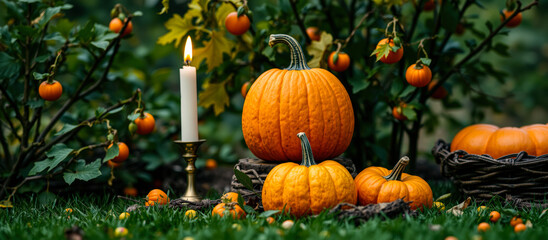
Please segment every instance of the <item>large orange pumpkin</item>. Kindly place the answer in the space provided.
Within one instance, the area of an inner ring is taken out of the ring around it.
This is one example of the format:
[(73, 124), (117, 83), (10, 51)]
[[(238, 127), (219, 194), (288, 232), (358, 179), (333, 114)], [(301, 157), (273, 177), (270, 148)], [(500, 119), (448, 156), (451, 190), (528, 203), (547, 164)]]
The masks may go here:
[(260, 75), (251, 87), (246, 97), (243, 109), (242, 120), (242, 131), (247, 145), (253, 154), (261, 159), (269, 161), (293, 161), (297, 162), (301, 160), (301, 153), (298, 140), (294, 136), (300, 132), (308, 132), (312, 148), (317, 159), (322, 160), (333, 158), (343, 153), (349, 145), (352, 138), (354, 126), (354, 115), (350, 98), (344, 87), (336, 77), (327, 70), (318, 68), (311, 69), (307, 66), (305, 58), (299, 43), (292, 37), (282, 34), (275, 34), (270, 36), (270, 46), (280, 43), (288, 44), (291, 55), (290, 67), (283, 69), (271, 69)]
[(463, 150), (471, 154), (487, 154), (496, 159), (506, 155), (524, 151), (531, 155), (539, 155), (548, 154), (548, 126), (539, 124), (527, 126), (521, 128), (509, 127), (498, 128), (497, 126), (486, 124), (476, 124), (465, 128), (458, 133), (454, 138), (451, 144), (451, 151)]
[(431, 208), (433, 201), (433, 194), (429, 184), (420, 177), (402, 173), (409, 161), (409, 157), (402, 157), (392, 171), (382, 167), (369, 167), (365, 169), (356, 176), (355, 181), (358, 193), (359, 205), (373, 204), (385, 202), (391, 202), (402, 198), (406, 201), (411, 201), (410, 206), (413, 210), (420, 208), (424, 206)]
[(301, 142), (303, 158), (301, 165), (291, 162), (279, 164), (270, 171), (264, 183), (262, 191), (262, 201), (264, 210), (283, 210), (288, 211), (293, 215), (298, 217), (310, 214), (318, 214), (324, 209), (333, 207), (338, 204), (344, 202), (355, 204), (357, 199), (357, 194), (355, 185), (351, 175), (345, 167), (335, 161), (327, 160), (319, 164), (315, 163), (309, 141), (304, 133), (299, 133), (298, 136)]

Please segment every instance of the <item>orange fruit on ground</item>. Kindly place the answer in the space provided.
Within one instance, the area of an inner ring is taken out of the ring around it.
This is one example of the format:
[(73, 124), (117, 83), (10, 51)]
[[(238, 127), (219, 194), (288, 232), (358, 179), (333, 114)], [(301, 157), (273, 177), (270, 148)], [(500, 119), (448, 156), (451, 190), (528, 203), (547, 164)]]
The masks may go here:
[(501, 214), (497, 211), (492, 211), (490, 214), (490, 221), (492, 222), (496, 222), (501, 218)]
[(146, 135), (150, 133), (154, 130), (155, 125), (155, 121), (154, 117), (150, 114), (145, 112), (144, 115), (144, 117), (139, 117), (134, 121), (137, 126), (137, 131), (136, 129), (137, 134), (144, 135)]
[(206, 162), (205, 166), (207, 170), (208, 169), (213, 169), (217, 168), (218, 165), (215, 159), (207, 159)]
[(241, 93), (244, 99), (245, 99), (249, 90), (250, 86), (251, 86), (249, 81), (248, 81), (244, 83), (241, 88)]
[(250, 21), (248, 17), (244, 14), (238, 17), (238, 16), (237, 12), (230, 12), (225, 19), (225, 24), (226, 28), (231, 34), (236, 35), (241, 35), (245, 33), (250, 27)]
[[(387, 64), (392, 64), (398, 62), (403, 56), (404, 50), (403, 52), (403, 47), (401, 47), (395, 52), (391, 51), (390, 50), (388, 55), (381, 58), (380, 61)], [(388, 38), (383, 38), (385, 39), (380, 40), (377, 45), (376, 48), (380, 48), (383, 45), (388, 43), (389, 45), (389, 46), (393, 47), (395, 45), (392, 39), (388, 42)]]
[(515, 216), (511, 219), (510, 224), (513, 228), (514, 227), (518, 224), (522, 224), (523, 222), (524, 221), (520, 218), (516, 216)]
[[(168, 204), (170, 200), (166, 193), (163, 191), (159, 189), (152, 189), (147, 195), (147, 203), (152, 206), (156, 204), (163, 205), (164, 205)], [(144, 205), (148, 206), (147, 204)]]
[[(121, 19), (117, 18), (113, 18), (110, 22), (109, 25), (109, 29), (114, 32), (117, 33), (119, 33), (123, 27), (124, 24)], [(131, 33), (132, 31), (132, 23), (130, 20), (126, 28), (122, 34), (120, 35), (123, 37)]]
[(267, 219), (266, 217), (266, 221), (270, 224), (273, 224), (275, 221), (276, 220), (272, 217), (268, 217)]
[(329, 56), (328, 60), (328, 64), (329, 68), (337, 72), (341, 72), (346, 70), (350, 65), (350, 59), (349, 55), (343, 52), (339, 52), (338, 54), (338, 58), (336, 62), (335, 63), (334, 58), (336, 51), (333, 51)]
[(444, 239), (446, 240), (457, 240), (459, 239), (453, 236), (449, 236)]
[(519, 232), (525, 231), (527, 229), (526, 225), (522, 223), (519, 223), (515, 225), (514, 228), (514, 232), (518, 233)]
[(39, 87), (39, 94), (42, 99), (49, 101), (54, 101), (58, 99), (59, 99), (62, 94), (63, 89), (61, 84), (57, 81), (53, 79), (52, 83), (48, 83), (47, 81), (42, 82)]
[[(520, 12), (511, 20), (506, 24), (506, 27), (511, 28), (516, 27), (520, 25), (522, 21), (522, 13)], [(512, 15), (514, 11), (509, 11), (505, 9), (502, 12), (504, 16), (501, 15), (501, 19), (502, 23), (504, 21)]]
[(479, 224), (477, 228), (478, 231), (480, 232), (484, 232), (489, 230), (490, 229), (490, 225), (488, 223), (484, 222), (483, 222)]
[(393, 107), (392, 112), (393, 117), (401, 121), (403, 121), (407, 120), (407, 118), (403, 113), (403, 108), (407, 107), (405, 103), (403, 103), (399, 106), (397, 106)]
[(233, 203), (226, 204), (224, 203), (220, 203), (213, 208), (212, 212), (212, 216), (218, 215), (218, 216), (222, 217), (226, 214), (229, 214), (234, 219), (241, 219), (246, 217), (246, 214), (244, 210), (238, 205)]
[(309, 37), (312, 41), (319, 41), (321, 37), (321, 32), (318, 27), (308, 27), (306, 30), (306, 32)]
[(130, 196), (137, 196), (138, 192), (136, 188), (134, 187), (128, 187), (124, 188), (124, 194)]
[[(117, 163), (119, 163), (123, 162), (128, 158), (129, 154), (129, 150), (126, 144), (122, 142), (118, 142), (119, 151), (118, 155), (114, 158), (111, 160)], [(111, 143), (108, 148), (112, 147), (112, 143)]]

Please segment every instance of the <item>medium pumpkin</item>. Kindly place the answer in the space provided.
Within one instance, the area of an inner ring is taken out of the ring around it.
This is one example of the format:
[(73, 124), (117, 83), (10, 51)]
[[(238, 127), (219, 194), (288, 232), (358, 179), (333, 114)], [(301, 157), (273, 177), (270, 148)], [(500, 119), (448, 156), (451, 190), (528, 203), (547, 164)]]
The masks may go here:
[(390, 202), (402, 198), (406, 201), (411, 201), (410, 206), (413, 210), (421, 208), (424, 206), (431, 208), (433, 201), (433, 196), (431, 188), (426, 181), (419, 177), (403, 173), (405, 168), (409, 162), (409, 158), (405, 156), (399, 160), (394, 169), (390, 171), (382, 167), (369, 167), (365, 169), (356, 176), (355, 181), (358, 193), (359, 205), (373, 204), (385, 202)]
[(223, 217), (226, 213), (230, 214), (233, 218), (234, 219), (241, 219), (246, 217), (246, 213), (245, 212), (237, 203), (232, 202), (230, 203), (221, 203), (215, 206), (212, 211), (212, 216), (219, 215), (217, 216)]
[(498, 128), (497, 126), (486, 124), (476, 124), (465, 128), (458, 133), (454, 138), (451, 144), (451, 151), (463, 150), (470, 154), (487, 154), (496, 159), (506, 155), (524, 151), (531, 155), (542, 155), (548, 153), (548, 126), (539, 124), (535, 125), (527, 126), (521, 128), (509, 127)]
[(293, 161), (297, 162), (301, 160), (301, 153), (298, 140), (294, 136), (301, 131), (309, 133), (312, 149), (317, 159), (323, 160), (335, 157), (343, 153), (349, 145), (352, 138), (354, 126), (354, 115), (350, 98), (344, 87), (336, 77), (328, 71), (320, 68), (310, 69), (307, 65), (302, 49), (296, 40), (288, 35), (280, 34), (270, 35), (270, 46), (280, 43), (288, 44), (291, 54), (291, 61), (289, 67), (285, 69), (271, 69), (260, 75), (251, 87), (246, 97), (243, 109), (242, 120), (242, 129), (245, 142), (253, 154), (261, 159), (269, 161)]
[(407, 68), (406, 75), (406, 79), (409, 84), (416, 87), (422, 87), (427, 86), (430, 82), (432, 78), (432, 73), (429, 67), (421, 63), (415, 63), (417, 64), (413, 64)]
[[(349, 55), (343, 52), (339, 52), (338, 54), (334, 50), (329, 56), (328, 61), (328, 65), (331, 70), (338, 72), (342, 72), (346, 70), (350, 65), (350, 59)], [(335, 59), (335, 54), (337, 54), (338, 55), (337, 60), (336, 62)]]
[(301, 142), (303, 159), (300, 165), (290, 162), (279, 164), (270, 171), (264, 183), (262, 191), (262, 201), (264, 210), (283, 210), (288, 211), (293, 215), (298, 217), (310, 214), (317, 214), (326, 208), (330, 208), (340, 203), (344, 202), (355, 204), (357, 199), (357, 195), (355, 185), (351, 175), (345, 167), (335, 161), (327, 160), (319, 164), (315, 163), (310, 144), (305, 134), (301, 132), (297, 135)]

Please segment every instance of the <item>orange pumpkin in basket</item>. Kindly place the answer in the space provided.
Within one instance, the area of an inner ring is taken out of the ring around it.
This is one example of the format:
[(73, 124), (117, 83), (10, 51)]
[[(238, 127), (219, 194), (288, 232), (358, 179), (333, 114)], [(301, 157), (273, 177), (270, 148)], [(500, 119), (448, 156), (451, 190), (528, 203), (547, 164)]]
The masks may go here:
[(471, 154), (487, 154), (496, 159), (506, 155), (517, 153), (523, 151), (535, 156), (546, 154), (548, 153), (548, 126), (539, 124), (522, 127), (523, 128), (507, 127), (499, 128), (493, 125), (485, 124), (477, 124), (465, 128), (456, 135), (451, 144), (451, 151), (463, 150)]

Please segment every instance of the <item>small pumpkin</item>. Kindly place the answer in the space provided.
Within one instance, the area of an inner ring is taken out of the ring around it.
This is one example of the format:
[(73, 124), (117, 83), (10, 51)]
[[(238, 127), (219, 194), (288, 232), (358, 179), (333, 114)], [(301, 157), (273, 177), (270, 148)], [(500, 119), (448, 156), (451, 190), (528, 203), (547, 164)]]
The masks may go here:
[(311, 146), (316, 158), (322, 160), (333, 158), (343, 153), (349, 145), (352, 138), (354, 126), (354, 114), (349, 96), (346, 90), (339, 80), (330, 72), (324, 69), (316, 68), (311, 69), (307, 66), (304, 54), (298, 42), (293, 38), (284, 34), (274, 34), (270, 36), (269, 45), (273, 46), (278, 43), (288, 44), (291, 54), (291, 61), (289, 67), (285, 69), (272, 69), (265, 72), (258, 77), (251, 87), (245, 99), (242, 116), (242, 131), (246, 144), (253, 154), (259, 158), (268, 161), (289, 161), (300, 162), (302, 157), (299, 140), (294, 137), (298, 132), (308, 132), (311, 142)]
[(521, 128), (509, 127), (498, 128), (497, 126), (486, 124), (475, 124), (467, 127), (460, 131), (454, 138), (451, 144), (451, 151), (463, 150), (470, 154), (487, 154), (496, 159), (506, 155), (517, 153), (523, 151), (535, 156), (539, 155), (548, 154), (548, 137), (546, 137), (548, 132), (548, 126), (539, 124), (527, 126)]
[(60, 98), (61, 94), (62, 96), (63, 89), (62, 85), (57, 81), (55, 80), (51, 80), (53, 81), (44, 81), (40, 84), (39, 89), (39, 94), (41, 98), (47, 101), (54, 101)]
[(308, 27), (306, 30), (307, 35), (308, 35), (312, 42), (313, 41), (319, 41), (321, 38), (321, 33), (320, 28), (312, 26), (314, 27)]
[(237, 12), (230, 12), (225, 19), (225, 26), (228, 32), (229, 32), (234, 35), (238, 36), (243, 34), (247, 32), (250, 27), (251, 23), (249, 18), (248, 18), (246, 14), (243, 14), (239, 16)]
[(223, 217), (226, 213), (230, 214), (233, 218), (234, 219), (241, 219), (246, 217), (246, 213), (245, 212), (237, 203), (232, 202), (230, 203), (220, 203), (213, 208), (212, 212), (212, 216), (219, 215), (217, 216)]
[(159, 189), (152, 189), (147, 195), (147, 202), (144, 204), (147, 206), (152, 206), (156, 204), (163, 205), (169, 204), (170, 200), (166, 193), (163, 191)]
[(403, 110), (407, 105), (404, 103), (400, 103), (400, 105), (398, 106), (394, 106), (392, 109), (392, 113), (393, 117), (401, 121), (406, 121), (408, 118), (403, 114)]
[(144, 135), (146, 135), (150, 133), (154, 130), (155, 125), (155, 121), (154, 117), (150, 114), (145, 112), (143, 115), (136, 118), (134, 122), (137, 126), (137, 131), (136, 129), (137, 134)]
[(238, 198), (239, 194), (235, 192), (228, 192), (224, 194), (221, 198), (221, 200), (229, 202), (233, 202), (237, 203), (238, 202)]
[[(403, 47), (401, 47), (395, 52), (391, 50), (390, 50), (388, 55), (386, 56), (381, 57), (380, 61), (387, 64), (392, 64), (397, 62), (400, 61), (403, 56), (404, 50), (403, 52)], [(395, 46), (394, 41), (391, 39), (385, 38), (381, 40), (380, 40), (377, 45), (376, 47), (377, 49), (381, 47), (383, 45), (387, 44), (391, 47)], [(375, 54), (378, 56), (379, 53)]]
[[(441, 84), (431, 95), (431, 97), (435, 99), (444, 99), (448, 94), (448, 92), (446, 88), (442, 85)], [(432, 80), (428, 85), (428, 90), (430, 91), (438, 84), (438, 80)]]
[[(350, 58), (348, 54), (343, 52), (339, 52), (338, 54), (334, 50), (329, 56), (328, 61), (328, 65), (331, 70), (338, 72), (342, 72), (346, 70), (350, 65)], [(337, 54), (338, 55), (337, 60), (336, 62), (335, 59), (335, 54)]]
[(365, 169), (356, 176), (355, 181), (358, 193), (358, 200), (360, 205), (373, 204), (387, 202), (391, 202), (402, 198), (406, 201), (411, 201), (410, 206), (413, 210), (425, 207), (430, 208), (433, 202), (433, 194), (431, 189), (427, 182), (420, 177), (402, 173), (409, 162), (409, 158), (405, 156), (399, 160), (394, 169), (390, 171), (382, 167), (369, 167)]
[[(118, 155), (114, 158), (111, 160), (114, 162), (119, 163), (123, 162), (128, 158), (129, 154), (129, 149), (126, 144), (122, 142), (118, 142), (119, 151)], [(110, 148), (113, 144), (111, 143), (108, 148)]]
[[(521, 24), (522, 20), (522, 13), (520, 12), (505, 25), (505, 26), (509, 28), (513, 28), (518, 26)], [(511, 16), (514, 12), (515, 11), (509, 11), (505, 9), (504, 9), (501, 14), (501, 22), (503, 22)]]
[(262, 189), (262, 202), (265, 210), (283, 210), (288, 211), (293, 215), (299, 217), (310, 214), (318, 214), (323, 210), (344, 202), (355, 204), (357, 199), (357, 195), (355, 185), (351, 175), (345, 167), (335, 161), (329, 160), (316, 164), (313, 156), (311, 146), (304, 132), (297, 134), (301, 142), (303, 159), (300, 165), (292, 162), (283, 163), (278, 165), (271, 170), (267, 176)]
[(427, 86), (430, 82), (432, 78), (432, 73), (429, 67), (425, 65), (420, 62), (413, 64), (407, 68), (406, 75), (406, 79), (409, 84), (416, 87), (422, 87)]

